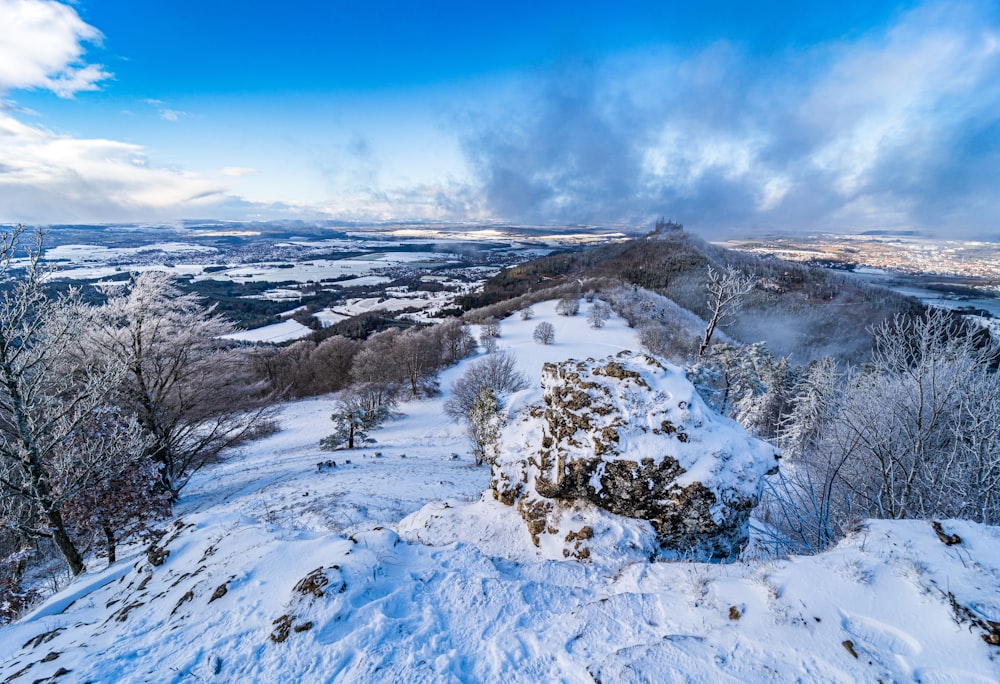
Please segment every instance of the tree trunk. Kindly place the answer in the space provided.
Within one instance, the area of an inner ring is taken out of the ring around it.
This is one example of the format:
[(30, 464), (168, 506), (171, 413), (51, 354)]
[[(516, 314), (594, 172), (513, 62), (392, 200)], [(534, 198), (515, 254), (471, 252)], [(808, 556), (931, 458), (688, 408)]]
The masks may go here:
[(720, 318), (721, 308), (717, 306), (714, 311), (712, 316), (707, 326), (699, 349), (698, 358), (702, 358), (710, 345), (714, 332)]
[(86, 569), (83, 559), (66, 530), (60, 511), (56, 509), (46, 511), (46, 516), (52, 528), (52, 538), (74, 576), (80, 575)]
[(40, 464), (40, 459), (31, 442), (25, 441), (24, 446), (28, 454), (28, 462), (22, 466), (27, 472), (32, 495), (49, 525), (51, 529), (52, 538), (74, 576), (81, 574), (86, 569), (82, 557), (68, 533), (59, 507), (52, 497), (52, 490)]
[(108, 566), (113, 565), (116, 561), (116, 541), (114, 531), (109, 524), (105, 523), (101, 525), (105, 538), (105, 542), (108, 561)]

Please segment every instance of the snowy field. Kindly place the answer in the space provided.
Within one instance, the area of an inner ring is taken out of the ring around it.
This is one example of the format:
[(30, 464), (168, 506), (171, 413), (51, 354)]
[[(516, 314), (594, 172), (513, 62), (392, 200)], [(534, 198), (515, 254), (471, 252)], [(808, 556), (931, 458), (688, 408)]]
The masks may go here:
[[(400, 316), (423, 322), (434, 323), (433, 314), (453, 303), (454, 294), (449, 292), (430, 293), (424, 292), (398, 293), (398, 296), (387, 297), (350, 298), (333, 308), (325, 308), (313, 314), (324, 328), (359, 314), (380, 311), (391, 314), (411, 309), (420, 310)], [(284, 320), (280, 322), (248, 330), (242, 330), (223, 337), (233, 340), (257, 343), (278, 343), (301, 339), (309, 336), (314, 330), (293, 320)], [(280, 315), (283, 318), (289, 316), (303, 307), (298, 307)]]
[[(464, 370), (461, 365), (441, 375), (442, 398), (402, 403), (399, 417), (372, 434), (378, 443), (354, 451), (322, 452), (317, 441), (331, 431), (332, 396), (290, 403), (280, 409), (281, 430), (195, 475), (159, 545), (170, 553), (157, 566), (140, 550), (124, 551), (116, 566), (90, 571), (18, 623), (0, 629), (0, 681), (32, 682), (64, 672), (61, 682), (848, 682), (986, 683), (1000, 681), (1000, 648), (984, 643), (977, 628), (957, 619), (954, 606), (1000, 620), (1000, 529), (957, 521), (944, 523), (963, 543), (946, 547), (925, 521), (870, 522), (836, 548), (817, 556), (775, 560), (758, 556), (730, 564), (652, 562), (628, 548), (604, 548), (587, 561), (552, 559), (534, 547), (518, 513), (484, 496), (490, 472), (473, 464), (462, 430), (443, 415), (447, 389)], [(593, 331), (582, 314), (567, 320), (549, 303), (536, 305), (534, 320), (505, 319), (498, 347), (516, 352), (521, 369), (537, 383), (544, 361), (605, 356), (637, 345), (632, 331), (618, 318)], [(555, 344), (543, 347), (530, 340), (535, 325), (545, 319), (555, 325)], [(541, 395), (531, 388), (513, 402), (521, 405)]]

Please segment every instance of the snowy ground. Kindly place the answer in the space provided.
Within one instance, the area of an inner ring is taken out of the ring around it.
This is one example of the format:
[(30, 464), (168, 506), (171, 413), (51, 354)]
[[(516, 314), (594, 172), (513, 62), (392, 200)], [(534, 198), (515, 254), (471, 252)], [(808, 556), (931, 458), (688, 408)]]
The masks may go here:
[[(512, 510), (482, 496), (489, 472), (472, 464), (460, 428), (444, 418), (441, 399), (402, 404), (400, 417), (375, 434), (378, 444), (349, 452), (321, 452), (317, 441), (330, 431), (331, 397), (290, 403), (281, 409), (282, 430), (196, 475), (159, 545), (170, 553), (157, 565), (136, 549), (113, 567), (87, 573), (18, 623), (0, 629), (0, 681), (29, 682), (65, 672), (57, 681), (132, 682), (387, 682), (550, 681), (593, 682), (861, 681), (1000, 682), (1000, 648), (984, 643), (978, 628), (956, 619), (955, 604), (981, 616), (1000, 620), (1000, 529), (956, 521), (944, 523), (963, 543), (945, 546), (926, 521), (872, 522), (839, 546), (819, 556), (722, 564), (650, 562), (627, 548), (605, 549), (588, 562), (546, 559), (531, 543), (522, 521)], [(543, 361), (606, 355), (635, 345), (632, 333), (619, 319), (592, 331), (583, 317), (555, 317), (551, 304), (541, 304), (533, 321), (504, 320), (500, 347), (516, 351), (523, 370), (537, 380)], [(542, 346), (531, 342), (532, 328), (543, 319), (556, 325), (556, 345)], [(443, 374), (442, 389), (462, 373), (460, 366)]]
[[(416, 292), (390, 297), (351, 298), (339, 304), (334, 308), (324, 308), (313, 315), (326, 327), (359, 314), (378, 311), (391, 313), (417, 308), (421, 311), (403, 315), (415, 320), (431, 323), (436, 322), (433, 317), (434, 313), (453, 304), (455, 293), (447, 292), (436, 293)], [(247, 330), (242, 330), (224, 337), (228, 339), (246, 342), (267, 343), (278, 343), (305, 338), (312, 334), (313, 330), (293, 320), (284, 320), (280, 322)], [(304, 307), (297, 307), (280, 315), (286, 318)]]

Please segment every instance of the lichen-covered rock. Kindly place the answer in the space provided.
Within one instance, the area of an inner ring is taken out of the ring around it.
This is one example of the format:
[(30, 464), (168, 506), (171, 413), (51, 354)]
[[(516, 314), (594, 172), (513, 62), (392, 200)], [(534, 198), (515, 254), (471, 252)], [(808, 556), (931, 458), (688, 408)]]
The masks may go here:
[[(734, 422), (718, 415), (705, 405), (680, 369), (649, 355), (624, 352), (604, 360), (568, 361), (544, 366), (542, 374), (543, 401), (519, 412), (506, 428), (492, 473), (491, 490), (497, 501), (515, 506), (525, 520), (536, 546), (541, 535), (560, 529), (553, 520), (565, 506), (593, 506), (613, 514), (650, 521), (663, 548), (715, 557), (731, 557), (746, 544), (749, 513), (760, 497), (763, 476), (777, 467), (775, 448), (750, 436)], [(575, 538), (574, 555), (580, 556), (580, 541)]]

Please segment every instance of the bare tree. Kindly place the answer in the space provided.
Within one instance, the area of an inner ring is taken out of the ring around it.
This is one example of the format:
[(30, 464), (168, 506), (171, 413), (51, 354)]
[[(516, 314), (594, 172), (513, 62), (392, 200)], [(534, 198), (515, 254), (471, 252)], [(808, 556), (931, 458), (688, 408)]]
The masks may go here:
[[(394, 346), (393, 359), (400, 364), (406, 380), (410, 386), (412, 396), (416, 397), (428, 378), (433, 377), (442, 364), (442, 351), (439, 341), (431, 330), (410, 329), (396, 337)], [(436, 392), (436, 382), (433, 385)]]
[(312, 377), (312, 383), (305, 388), (310, 395), (324, 394), (342, 389), (349, 383), (351, 365), (355, 356), (361, 348), (361, 344), (354, 340), (339, 335), (330, 337), (320, 342), (310, 354), (307, 361)]
[(497, 351), (498, 346), (497, 337), (486, 335), (482, 335), (480, 339), (480, 343), (483, 348), (483, 350), (486, 354), (491, 355)]
[(498, 398), (502, 398), (514, 392), (524, 389), (528, 386), (526, 377), (517, 368), (516, 358), (510, 352), (497, 352), (471, 364), (461, 378), (454, 383), (451, 389), (451, 397), (445, 402), (445, 412), (455, 420), (464, 420), (468, 416), (480, 388), (484, 387), (493, 391)]
[(494, 317), (490, 317), (482, 321), (481, 326), (481, 333), (480, 335), (481, 341), (487, 337), (499, 338), (501, 335), (500, 325)]
[(592, 328), (601, 328), (611, 315), (611, 308), (605, 303), (601, 301), (594, 301), (590, 308), (588, 315), (588, 322)]
[(530, 304), (520, 310), (519, 316), (521, 320), (530, 320), (534, 315), (534, 311)]
[(86, 340), (90, 355), (114, 359), (128, 369), (117, 391), (117, 403), (133, 415), (151, 442), (146, 455), (161, 467), (161, 484), (175, 499), (192, 474), (224, 450), (257, 436), (269, 429), (267, 384), (253, 378), (251, 365), (245, 351), (227, 344), (221, 337), (234, 331), (232, 324), (203, 307), (195, 295), (181, 293), (169, 274), (153, 271), (137, 275), (95, 312), (97, 324)]
[[(74, 576), (84, 571), (84, 562), (64, 515), (66, 501), (101, 479), (118, 473), (138, 456), (137, 444), (121, 438), (102, 443), (87, 443), (86, 448), (69, 457), (63, 447), (105, 406), (115, 382), (121, 377), (121, 369), (112, 358), (100, 358), (86, 364), (72, 364), (68, 361), (82, 334), (88, 313), (71, 297), (54, 300), (46, 295), (42, 284), (48, 273), (40, 264), (42, 234), (23, 244), (24, 231), (22, 227), (0, 235), (0, 279), (7, 284), (0, 298), (0, 524), (17, 527), (26, 537), (50, 537)], [(23, 271), (15, 273), (18, 253), (24, 251)]]
[(403, 368), (400, 364), (389, 362), (393, 359), (397, 346), (398, 338), (401, 333), (396, 327), (374, 334), (366, 340), (362, 349), (354, 358), (351, 370), (352, 383), (359, 384), (389, 386), (400, 386), (408, 381)]
[(554, 326), (550, 322), (544, 321), (536, 326), (533, 332), (533, 340), (541, 344), (548, 345), (553, 344), (555, 330)]
[(433, 330), (441, 349), (441, 361), (443, 365), (451, 365), (468, 356), (474, 352), (476, 344), (469, 330), (469, 326), (458, 320), (453, 319), (435, 326)]
[(757, 281), (755, 276), (744, 274), (729, 265), (722, 272), (708, 266), (708, 282), (706, 286), (709, 297), (710, 315), (698, 353), (699, 358), (703, 357), (709, 346), (717, 326), (738, 309), (744, 297), (752, 291)]

